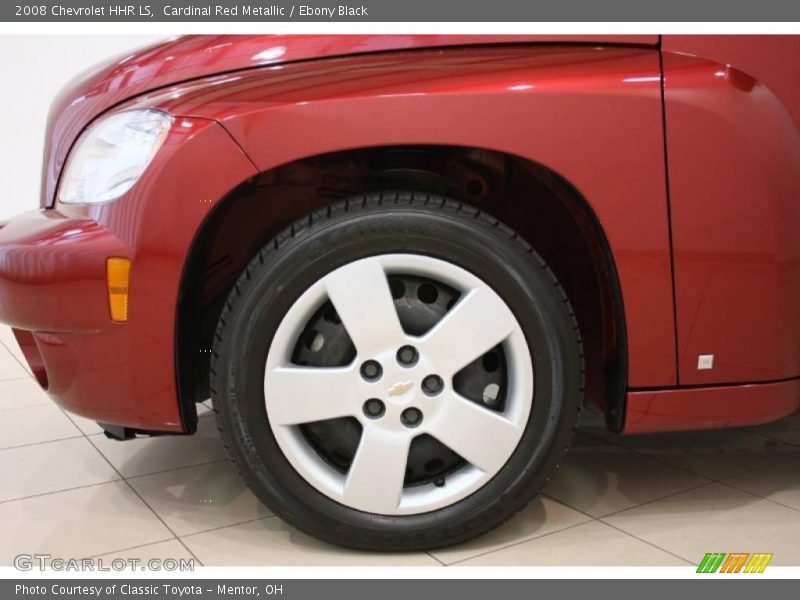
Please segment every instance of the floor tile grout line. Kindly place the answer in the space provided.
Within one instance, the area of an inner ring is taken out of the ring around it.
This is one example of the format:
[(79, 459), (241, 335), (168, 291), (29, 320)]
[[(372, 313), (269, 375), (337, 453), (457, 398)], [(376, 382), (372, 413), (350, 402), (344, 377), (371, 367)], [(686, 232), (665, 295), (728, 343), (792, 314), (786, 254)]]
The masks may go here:
[[(709, 475), (699, 473), (683, 466), (672, 464), (665, 460), (655, 456), (651, 456), (654, 460), (696, 476), (706, 479), (712, 483), (722, 483), (725, 478), (710, 477)], [(754, 472), (771, 466), (783, 462), (784, 459), (779, 459), (778, 461), (733, 474), (727, 477), (734, 477)], [(640, 453), (646, 456), (650, 456), (645, 453)]]
[[(37, 403), (25, 406), (5, 407), (0, 407), (0, 414), (1, 414), (16, 410), (22, 410), (40, 407), (45, 406), (50, 406), (55, 404), (49, 397), (46, 401), (38, 402)], [(5, 380), (8, 381), (21, 381), (19, 380)], [(0, 385), (4, 382), (0, 379)]]
[[(87, 438), (94, 438), (102, 436), (106, 437), (104, 431), (100, 431), (91, 433), (86, 433), (81, 430)], [(114, 440), (121, 442), (140, 440), (151, 439), (155, 436), (142, 435), (128, 440)], [(167, 433), (159, 437), (190, 437), (197, 434), (182, 434), (179, 432), (174, 435)], [(211, 414), (198, 415), (198, 419), (205, 419), (214, 416)], [(69, 412), (65, 411), (67, 415), (69, 418)], [(7, 410), (13, 410), (12, 408)]]
[[(606, 517), (614, 515), (659, 501), (713, 484), (718, 482), (717, 480), (690, 470), (684, 467), (678, 465), (674, 465), (655, 456), (624, 446), (604, 437), (591, 434), (587, 434), (594, 438), (606, 442), (615, 447), (652, 460), (673, 468), (684, 472), (698, 478), (705, 480), (700, 484), (672, 493), (623, 509), (618, 510), (599, 517), (591, 517), (599, 520)], [(584, 514), (588, 514), (573, 506), (566, 505)], [(559, 501), (555, 498), (548, 495), (551, 499)], [(545, 490), (544, 494), (547, 495)]]
[[(116, 467), (89, 438), (89, 436), (84, 432), (70, 419), (73, 424), (80, 432), (84, 438), (106, 462), (121, 479), (124, 483), (143, 503), (150, 511), (164, 526), (168, 532), (172, 534), (173, 538), (178, 540), (190, 554), (193, 557), (202, 565), (203, 564), (185, 544), (181, 541), (175, 533), (154, 510), (125, 478)], [(65, 410), (59, 407), (64, 414), (68, 417)]]
[[(546, 536), (559, 531), (564, 531), (578, 525), (585, 523), (589, 521), (583, 521), (575, 525), (572, 525), (549, 532), (537, 535), (536, 534), (522, 539), (513, 541), (490, 550), (460, 560), (453, 563), (444, 563), (444, 566), (449, 566), (453, 564), (457, 564), (466, 560), (518, 545), (519, 544)], [(555, 503), (586, 516), (589, 520), (597, 520), (581, 511), (577, 510), (561, 501), (551, 497), (541, 492), (537, 498), (544, 497)]]
[[(50, 403), (45, 403), (37, 404), (29, 406), (21, 406), (9, 408), (0, 409), (0, 412), (8, 413), (14, 411), (19, 411), (28, 410), (34, 408), (38, 408), (44, 406), (49, 406), (57, 408), (63, 412), (65, 412), (63, 408), (56, 402), (51, 400)], [(67, 416), (70, 422), (70, 423), (74, 424), (74, 422)]]
[(228, 458), (223, 458), (179, 467), (175, 467), (153, 472), (140, 474), (123, 476), (126, 480), (132, 480), (149, 477), (151, 476), (164, 474), (182, 470), (187, 470), (192, 468), (205, 466), (228, 462), (230, 462)]
[(714, 479), (718, 483), (722, 483), (727, 480), (744, 475), (749, 475), (758, 471), (762, 471), (782, 464), (800, 458), (800, 452), (795, 456), (786, 456), (766, 465), (763, 465), (735, 473), (721, 479)]
[(119, 482), (124, 479), (119, 475), (117, 478), (111, 479), (105, 481), (71, 487), (28, 495), (4, 500), (0, 500), (0, 505), (47, 496), (79, 490), (102, 486), (110, 483)]
[[(276, 518), (276, 515), (270, 513), (270, 514), (255, 518), (249, 518), (241, 521), (237, 520), (223, 525), (214, 526), (208, 529), (203, 529), (183, 534), (176, 534), (178, 539), (182, 539), (193, 536), (238, 526), (269, 519)], [(293, 527), (292, 527), (293, 530), (300, 531)]]
[[(235, 523), (217, 526), (201, 531), (194, 532), (178, 536), (181, 539), (188, 538), (220, 530), (243, 525), (269, 519), (277, 518), (277, 515), (271, 514), (264, 516)], [(293, 527), (292, 530), (300, 531)]]
[(174, 537), (199, 564), (200, 566), (204, 566), (203, 562), (194, 554), (175, 532), (155, 510), (133, 486), (130, 482), (123, 478), (124, 482), (128, 487), (143, 503)]
[[(783, 439), (744, 427), (733, 427), (731, 428), (726, 428), (712, 429), (708, 431), (725, 431), (738, 432), (755, 435), (759, 437), (795, 447), (800, 447), (800, 443), (790, 442)], [(606, 431), (609, 435), (605, 436), (599, 433), (595, 433), (584, 430), (579, 430), (580, 432), (598, 439), (605, 440), (615, 445), (634, 451), (636, 451), (615, 441), (620, 438), (629, 438), (636, 437), (636, 435), (621, 435)], [(655, 432), (656, 434), (685, 433), (692, 433), (692, 430), (685, 431), (661, 432)], [(771, 422), (779, 422), (785, 419), (779, 419)], [(702, 430), (693, 430), (696, 432)], [(650, 434), (641, 434), (645, 436)]]
[[(540, 540), (555, 534), (565, 532), (577, 527), (596, 521), (593, 517), (589, 517), (589, 520), (584, 521), (559, 529), (535, 536), (514, 541), (502, 546), (460, 559), (451, 563), (444, 563), (445, 567), (456, 566), (468, 561), (514, 547), (536, 540)], [(585, 513), (580, 513), (586, 516)]]
[[(218, 463), (227, 462), (229, 459), (219, 459), (219, 460), (200, 463), (186, 467), (180, 467), (157, 472), (139, 475), (127, 478), (116, 469), (113, 470), (117, 474), (116, 478), (98, 482), (52, 490), (44, 492), (0, 500), (0, 505), (18, 501), (52, 495), (60, 493), (101, 486), (110, 483), (131, 479), (135, 479), (148, 477), (152, 475), (157, 475), (191, 468), (197, 466), (205, 466)], [(54, 440), (35, 445), (44, 445), (66, 440)], [(70, 440), (75, 439), (82, 439), (79, 437), (73, 438), (65, 438)], [(105, 456), (101, 456), (105, 461), (109, 462)], [(96, 446), (92, 445), (93, 449), (97, 450)], [(4, 449), (0, 449), (0, 454)]]
[(100, 558), (112, 554), (134, 550), (141, 548), (145, 548), (152, 545), (168, 542), (175, 541), (180, 541), (173, 537), (171, 538), (167, 538), (160, 540), (136, 545), (134, 546), (128, 547), (92, 555), (88, 558)]
[[(570, 529), (594, 521), (598, 521), (628, 536), (654, 547), (690, 564), (693, 564), (687, 559), (668, 550), (641, 538), (604, 520), (605, 518), (658, 501), (658, 499), (644, 503), (599, 517), (595, 517), (551, 497), (543, 494), (551, 500), (587, 516), (589, 520), (537, 536), (528, 537), (491, 550), (450, 563), (444, 562), (429, 552), (424, 552), (442, 566), (452, 566), (478, 557), (483, 556)], [(258, 521), (274, 518), (273, 514), (253, 519), (228, 524), (179, 536), (156, 514), (154, 510), (135, 489), (133, 491), (175, 537), (151, 542), (128, 548), (117, 549), (102, 554), (108, 554), (151, 545), (177, 539), (193, 557), (200, 561), (193, 552), (187, 547), (182, 538), (189, 537)], [(0, 501), (1, 504), (43, 496), (99, 486), (123, 481), (131, 487), (133, 486), (115, 469), (120, 478), (83, 486), (79, 486), (23, 497)], [(766, 500), (783, 507), (795, 510), (794, 508), (728, 485), (724, 484), (728, 487), (748, 494), (759, 499)], [(711, 481), (686, 490), (686, 492), (717, 483)], [(660, 499), (664, 499), (684, 492), (677, 492)], [(145, 474), (137, 477), (146, 477)]]
[[(277, 515), (271, 514), (251, 519), (247, 519), (243, 521), (238, 521), (227, 524), (182, 535), (176, 533), (161, 519), (165, 526), (174, 534), (176, 539), (180, 540), (184, 537), (190, 536), (226, 528), (275, 517)], [(149, 474), (152, 475), (166, 473), (184, 469), (189, 469), (195, 466), (203, 466), (211, 464), (216, 464), (230, 461), (227, 458), (205, 463), (161, 471), (157, 473)], [(140, 475), (127, 478), (123, 476), (122, 478), (127, 484), (133, 488), (130, 479), (144, 478), (150, 475)], [(133, 489), (143, 502), (155, 513), (155, 511), (139, 493)], [(197, 558), (191, 550), (187, 547), (186, 549)]]
[[(688, 559), (660, 546), (639, 537), (606, 521), (610, 517), (676, 496), (716, 484), (722, 485), (738, 491), (742, 491), (760, 499), (771, 501), (770, 499), (747, 492), (726, 483), (724, 479), (715, 479), (667, 462), (654, 457), (623, 446), (618, 446), (626, 450), (646, 456), (663, 463), (707, 480), (698, 485), (626, 508), (593, 518), (631, 537), (667, 553), (679, 559), (692, 564)], [(798, 457), (791, 457), (772, 464), (745, 471), (748, 473), (793, 460)], [(566, 505), (583, 514), (587, 514), (573, 506)], [(773, 501), (774, 503), (784, 507), (785, 505)], [(738, 473), (728, 478), (738, 477)]]
[[(2, 348), (5, 352), (5, 356), (7, 356), (22, 368), (26, 375), (30, 377), (34, 375), (30, 371), (30, 367), (26, 366), (25, 364), (15, 353), (8, 349), (8, 346), (3, 345)], [(0, 346), (4, 343), (0, 340)], [(22, 358), (24, 359), (24, 355)]]
[[(646, 544), (659, 550), (667, 553), (681, 560), (687, 560), (681, 557), (666, 549), (660, 547), (655, 544), (641, 538), (631, 533), (612, 525), (601, 518), (595, 517), (579, 509), (569, 506), (565, 504), (565, 505), (590, 518), (596, 521), (613, 528), (627, 536)], [(647, 503), (644, 503), (624, 510), (630, 510), (638, 507)], [(696, 487), (701, 487), (707, 485), (711, 485), (713, 482), (709, 482)], [(676, 495), (683, 492), (679, 492), (674, 495)], [(688, 489), (683, 491), (689, 491)], [(691, 488), (696, 489), (698, 488)]]
[[(82, 437), (89, 443), (102, 458), (120, 478), (125, 484), (143, 503), (151, 512), (186, 550), (202, 566), (202, 562), (188, 547), (151, 506), (103, 453), (98, 446), (93, 443), (89, 436), (82, 430), (78, 426), (69, 416), (65, 410), (61, 406), (56, 405), (59, 409), (81, 435), (69, 439), (76, 439)], [(34, 446), (39, 444), (30, 444)]]
[(679, 555), (650, 541), (644, 539), (632, 533), (610, 523), (602, 519), (598, 519), (598, 521), (630, 537), (668, 554), (680, 560), (685, 562), (690, 566), (695, 564), (689, 559)]
[(784, 504), (767, 497), (762, 496), (751, 491), (739, 488), (728, 483), (724, 481), (718, 481), (719, 484), (729, 488), (759, 499), (759, 500), (763, 500), (779, 506), (793, 510), (800, 513), (800, 509), (790, 506)]
[(0, 451), (31, 447), (50, 443), (55, 442), (75, 439), (79, 439), (84, 436), (78, 435), (70, 436), (50, 439), (42, 441), (16, 445), (0, 448)]
[(749, 469), (728, 476), (724, 478), (720, 479), (699, 473), (681, 465), (674, 464), (667, 461), (656, 454), (650, 454), (635, 448), (631, 448), (615, 442), (610, 439), (592, 434), (588, 434), (599, 439), (607, 441), (617, 447), (637, 454), (641, 456), (648, 457), (658, 462), (693, 475), (704, 478), (711, 482), (722, 483), (726, 478), (731, 478), (750, 473), (773, 466), (792, 459), (800, 457), (800, 454), (797, 456), (781, 458), (774, 462)]
[[(746, 490), (741, 489), (726, 482), (725, 479), (711, 479), (707, 482), (661, 498), (649, 501), (624, 509), (607, 514), (596, 518), (601, 522), (645, 543), (657, 548), (691, 564), (690, 560), (685, 558), (655, 544), (641, 538), (605, 520), (606, 519), (643, 506), (705, 487), (716, 484), (744, 493), (760, 500), (764, 500), (770, 502), (779, 506), (800, 512), (797, 508), (785, 505), (781, 503)], [(797, 457), (782, 460), (778, 463), (773, 463), (767, 466), (749, 470), (746, 472), (748, 473), (796, 459)], [(726, 479), (736, 478), (739, 475), (733, 475)], [(584, 512), (577, 509), (580, 512)]]
[[(676, 492), (672, 492), (666, 495), (639, 503), (629, 507), (613, 511), (593, 518), (600, 520), (609, 517), (618, 515), (622, 513), (665, 500), (712, 485), (719, 482), (709, 480)], [(583, 513), (580, 509), (570, 506), (570, 507)]]
[(800, 448), (800, 443), (797, 443), (784, 440), (783, 439), (768, 435), (758, 431), (750, 430), (752, 429), (743, 428), (742, 430), (757, 436), (767, 439), (780, 442), (786, 444), (794, 446)]
[[(64, 415), (76, 429), (80, 435), (61, 439), (76, 439), (82, 437), (87, 440), (90, 444), (107, 463), (120, 478), (140, 499), (154, 515), (186, 550), (202, 566), (202, 562), (186, 545), (136, 490), (133, 486), (119, 471), (94, 443), (90, 440), (88, 435), (82, 430), (78, 426), (66, 413), (64, 409), (56, 404)], [(14, 353), (10, 351), (4, 343), (0, 339), (0, 344), (8, 353), (15, 362), (22, 368), (24, 373), (30, 378), (35, 380), (32, 373), (20, 362)], [(22, 447), (39, 445), (43, 442), (27, 444), (16, 447)], [(20, 377), (12, 380), (20, 380), (25, 378)], [(48, 440), (51, 441), (59, 441), (57, 440)]]
[(78, 436), (69, 437), (65, 438), (59, 438), (42, 441), (24, 445), (0, 448), (0, 454), (7, 450), (12, 450), (20, 448), (24, 448), (34, 446), (44, 446), (66, 441), (78, 439), (82, 439), (83, 436), (78, 435)]
[(777, 461), (770, 464), (752, 468), (732, 475), (727, 476), (715, 481), (721, 483), (742, 476), (752, 474), (758, 471), (768, 469), (795, 460), (800, 460), (800, 452), (795, 456), (785, 457)]
[[(543, 534), (529, 537), (454, 562), (449, 565), (456, 565), (474, 558), (487, 555), (576, 527), (593, 521), (598, 521), (614, 529), (627, 536), (665, 552), (681, 560), (691, 564), (687, 559), (636, 536), (604, 520), (604, 519), (629, 510), (717, 483), (729, 488), (782, 507), (797, 511), (797, 509), (752, 492), (737, 487), (727, 481), (737, 477), (769, 468), (797, 459), (797, 457), (785, 457), (766, 465), (751, 468), (745, 471), (721, 478), (710, 477), (679, 465), (673, 464), (654, 455), (632, 448), (617, 443), (612, 439), (583, 432), (589, 436), (599, 439), (623, 450), (647, 457), (669, 466), (707, 480), (702, 484), (621, 510), (610, 513), (601, 517), (593, 517), (560, 501), (548, 496), (551, 500), (559, 503), (587, 516), (590, 520)], [(13, 502), (19, 500), (102, 485), (119, 481), (124, 481), (160, 521), (174, 537), (133, 547), (143, 547), (176, 539), (201, 565), (203, 564), (181, 539), (187, 537), (267, 519), (274, 518), (275, 514), (196, 532), (183, 536), (177, 535), (133, 487), (129, 480), (200, 466), (224, 462), (228, 459), (221, 459), (184, 467), (177, 467), (160, 471), (127, 477), (123, 476), (95, 444), (89, 439), (90, 435), (83, 431), (70, 419), (81, 434), (77, 436), (43, 441), (0, 449), (11, 449), (52, 443), (84, 437), (119, 476), (121, 478), (112, 480), (50, 492), (6, 500), (0, 503)], [(774, 440), (789, 446), (797, 447), (796, 444), (756, 432), (748, 430), (743, 431), (767, 439)], [(443, 566), (449, 566), (430, 553), (425, 553)], [(32, 378), (26, 370), (27, 376), (3, 381), (15, 381)], [(104, 554), (128, 550), (126, 548), (108, 552)], [(209, 414), (202, 417), (209, 417), (214, 415)], [(99, 433), (90, 436), (96, 437)]]
[(204, 566), (204, 564), (166, 522), (133, 486), (131, 483), (124, 479), (123, 479), (125, 483), (153, 514), (186, 550), (198, 562), (200, 566)]
[(26, 371), (25, 376), (19, 377), (0, 378), (0, 384), (7, 382), (18, 381), (27, 381), (32, 379), (32, 377)]
[[(707, 480), (707, 483), (717, 483), (724, 484), (725, 480), (745, 475), (766, 469), (800, 457), (800, 455), (781, 458), (768, 464), (755, 467), (738, 472), (723, 478), (711, 477), (707, 474), (699, 473), (681, 465), (674, 464), (658, 456), (632, 448), (628, 448), (625, 446), (618, 446), (631, 452), (651, 458), (660, 463), (690, 474)], [(697, 486), (698, 488), (703, 486)]]
[[(690, 560), (667, 549), (639, 537), (604, 520), (606, 518), (636, 508), (717, 483), (725, 485), (732, 489), (739, 490), (733, 486), (725, 484), (724, 480), (713, 479), (695, 472), (666, 462), (644, 453), (622, 446), (618, 446), (625, 450), (643, 455), (706, 480), (701, 484), (624, 509), (607, 514), (601, 517), (595, 517), (546, 494), (541, 494), (551, 500), (586, 516), (588, 520), (574, 525), (552, 531), (541, 535), (528, 537), (451, 563), (444, 562), (429, 552), (424, 553), (445, 567), (457, 565), (469, 560), (483, 556), (555, 534), (586, 524), (592, 521), (597, 521), (612, 528), (622, 534), (670, 555), (688, 565), (693, 564)], [(275, 514), (264, 517), (222, 526), (189, 534), (181, 537), (189, 537), (257, 521), (275, 518)], [(792, 460), (797, 457), (789, 457), (778, 462), (746, 471), (750, 472)], [(750, 493), (754, 497), (770, 501), (769, 499)], [(786, 507), (782, 503), (773, 502), (778, 505)], [(739, 474), (730, 476), (735, 477)]]
[(134, 487), (119, 471), (95, 444), (94, 444), (84, 432), (84, 436), (95, 449), (111, 467), (121, 477), (125, 484), (142, 502), (150, 511), (185, 549), (192, 557), (196, 559), (199, 564), (203, 566), (202, 562), (186, 545), (177, 535), (174, 531), (155, 510)]
[(19, 360), (15, 353), (13, 352), (0, 340), (0, 346), (1, 344), (14, 361), (22, 368), (26, 375), (30, 378), (34, 378), (34, 377), (28, 366), (26, 366), (23, 362)]
[[(640, 538), (632, 533), (610, 524), (603, 519), (606, 517), (594, 517), (583, 511), (573, 507), (569, 507), (580, 513), (590, 517), (595, 520), (605, 525), (609, 526), (626, 535), (641, 542), (667, 553), (681, 560), (687, 560), (670, 551), (644, 539)], [(678, 495), (685, 492), (712, 484), (714, 482), (708, 482), (695, 487), (663, 497), (660, 499), (668, 498), (674, 495)], [(625, 510), (629, 510), (648, 504), (650, 502), (643, 503)], [(606, 515), (617, 514), (620, 512), (624, 512), (624, 510)], [(651, 501), (655, 502), (656, 500)]]
[(440, 560), (429, 551), (427, 551), (427, 550), (423, 552), (435, 561), (441, 566), (443, 567), (447, 567), (449, 565), (448, 564)]

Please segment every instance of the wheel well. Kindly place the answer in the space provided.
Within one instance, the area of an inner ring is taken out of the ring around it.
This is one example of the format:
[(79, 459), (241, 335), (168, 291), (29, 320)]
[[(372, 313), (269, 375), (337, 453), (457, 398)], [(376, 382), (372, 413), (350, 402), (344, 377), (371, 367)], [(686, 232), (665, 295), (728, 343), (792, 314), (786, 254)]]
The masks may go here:
[[(196, 415), (194, 403), (209, 397), (209, 361), (215, 328), (229, 291), (253, 255), (286, 226), (322, 206), (356, 193), (394, 189), (438, 193), (476, 206), (511, 226), (538, 251), (556, 274), (571, 301), (581, 330), (586, 364), (586, 395), (589, 402), (604, 412), (609, 429), (621, 430), (627, 383), (627, 351), (622, 298), (612, 254), (598, 219), (580, 193), (561, 177), (541, 165), (503, 153), (472, 148), (442, 146), (361, 148), (308, 158), (266, 171), (238, 186), (215, 206), (197, 233), (186, 262), (180, 288), (176, 329), (176, 366), (181, 407), (185, 415)], [(192, 418), (186, 427), (193, 430)]]

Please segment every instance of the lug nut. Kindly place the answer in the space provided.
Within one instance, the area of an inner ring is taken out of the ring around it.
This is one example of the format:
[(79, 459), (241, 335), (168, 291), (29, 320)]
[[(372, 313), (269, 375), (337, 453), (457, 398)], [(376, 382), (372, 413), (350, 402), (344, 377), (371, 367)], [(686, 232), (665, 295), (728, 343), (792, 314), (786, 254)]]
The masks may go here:
[(401, 421), (405, 426), (410, 428), (418, 426), (422, 422), (423, 416), (421, 411), (416, 408), (412, 407), (404, 410), (401, 414)]
[(442, 391), (443, 387), (443, 382), (442, 378), (434, 374), (425, 377), (422, 382), (422, 388), (424, 392), (428, 395), (437, 395)]
[(413, 346), (407, 345), (400, 348), (397, 353), (397, 360), (400, 365), (407, 367), (411, 367), (417, 363), (419, 356), (417, 350)]
[(370, 418), (378, 418), (382, 416), (385, 412), (385, 405), (381, 400), (373, 398), (366, 401), (363, 406), (363, 410), (365, 415)]
[(382, 374), (382, 367), (376, 360), (366, 360), (361, 366), (360, 371), (362, 376), (365, 380), (373, 382), (379, 380)]

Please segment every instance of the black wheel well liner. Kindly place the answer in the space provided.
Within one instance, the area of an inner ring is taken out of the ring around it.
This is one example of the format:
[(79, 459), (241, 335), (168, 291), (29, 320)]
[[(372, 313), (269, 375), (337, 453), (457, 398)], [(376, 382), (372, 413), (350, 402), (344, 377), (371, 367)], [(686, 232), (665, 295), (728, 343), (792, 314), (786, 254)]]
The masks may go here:
[(175, 369), (181, 414), (187, 433), (195, 432), (197, 422), (196, 403), (207, 398), (210, 354), (215, 327), (231, 287), (251, 257), (283, 228), (317, 208), (356, 193), (393, 189), (437, 193), (474, 205), (511, 226), (542, 255), (561, 282), (575, 310), (585, 347), (587, 399), (604, 412), (607, 428), (619, 432), (624, 422), (628, 369), (627, 343), (622, 293), (612, 251), (598, 217), (582, 194), (561, 176), (546, 167), (516, 156), (482, 149), (453, 146), (392, 146), (349, 150), (299, 160), (262, 173), (242, 183), (216, 203), (197, 232), (188, 253), (180, 283), (175, 330)]

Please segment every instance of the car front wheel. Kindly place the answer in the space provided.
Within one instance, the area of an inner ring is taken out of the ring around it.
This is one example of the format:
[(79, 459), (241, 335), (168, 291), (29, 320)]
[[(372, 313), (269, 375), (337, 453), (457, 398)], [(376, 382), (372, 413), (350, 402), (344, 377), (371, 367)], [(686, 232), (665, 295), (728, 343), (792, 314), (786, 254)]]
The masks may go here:
[(360, 549), (409, 550), (443, 546), (466, 540), (501, 524), (530, 501), (544, 485), (570, 441), (582, 400), (583, 368), (580, 337), (570, 306), (557, 280), (534, 250), (509, 228), (469, 206), (436, 196), (394, 192), (355, 197), (313, 214), (280, 234), (254, 258), (233, 288), (219, 322), (212, 360), (212, 393), (222, 435), (231, 457), (253, 491), (273, 512), (301, 530), (331, 542)]

